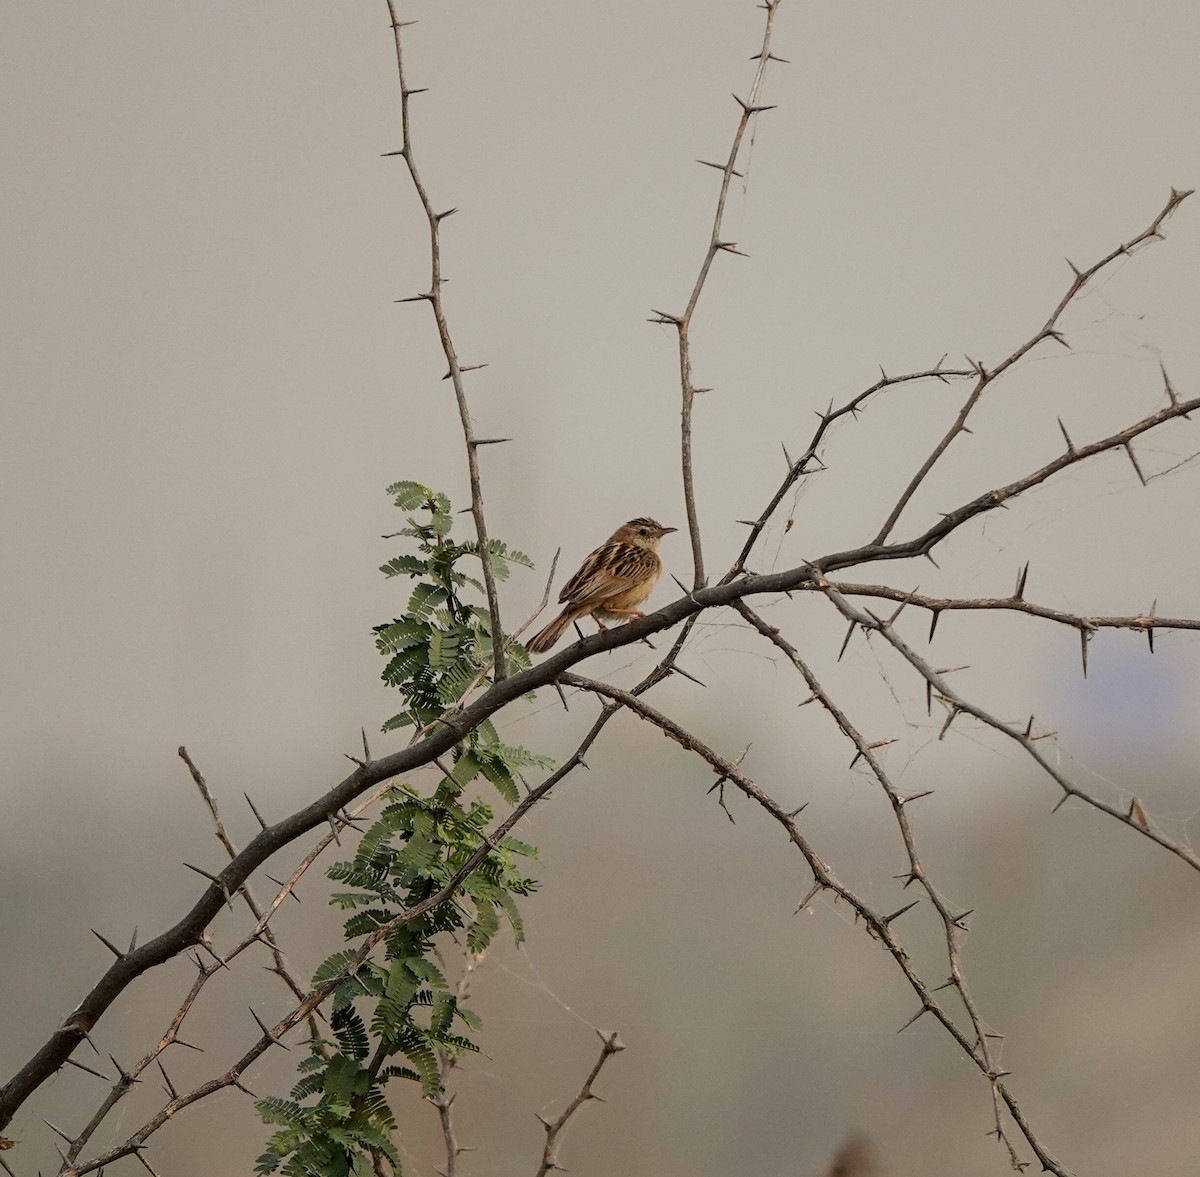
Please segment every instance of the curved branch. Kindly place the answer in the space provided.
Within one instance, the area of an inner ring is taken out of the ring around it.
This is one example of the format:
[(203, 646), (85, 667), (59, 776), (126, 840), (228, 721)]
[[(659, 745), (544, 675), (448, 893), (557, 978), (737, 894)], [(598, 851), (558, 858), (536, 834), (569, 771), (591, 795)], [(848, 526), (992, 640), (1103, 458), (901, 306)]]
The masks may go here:
[(1019, 744), (1064, 793), (1055, 809), (1072, 796), (1128, 826), (1170, 852), (1196, 870), (1200, 871), (1200, 856), (1191, 848), (1169, 838), (1151, 825), (1139, 803), (1131, 804), (1128, 812), (1095, 797), (1069, 779), (1037, 746), (1038, 737), (1032, 734), (1032, 716), (1027, 727), (1004, 722), (956, 692), (945, 682), (944, 672), (939, 673), (895, 632), (892, 619), (884, 620), (858, 608), (827, 582), (822, 589), (844, 617), (867, 630), (881, 634), (924, 679), (949, 709), (947, 727), (957, 713), (970, 715)]
[(757, 519), (749, 522), (750, 532), (740, 552), (723, 581), (730, 581), (745, 571), (745, 563), (762, 532), (787, 493), (800, 478), (813, 472), (809, 463), (818, 462), (816, 469), (823, 469), (818, 453), (831, 426), (843, 416), (852, 415), (856, 417), (868, 400), (880, 392), (902, 385), (928, 379), (937, 379), (947, 384), (951, 379), (968, 378), (976, 374), (973, 369), (949, 369), (941, 367), (944, 357), (933, 368), (892, 377), (882, 373), (881, 378), (836, 409), (831, 401), (828, 409), (819, 414), (820, 420), (805, 452), (793, 462), (785, 447), (784, 454), (788, 464), (787, 474)]
[[(1130, 439), (1168, 421), (1200, 410), (1200, 397), (1184, 401), (1176, 399), (1169, 406), (1100, 441), (1069, 452), (1023, 478), (982, 495), (946, 515), (925, 532), (903, 543), (872, 544), (838, 553), (780, 572), (742, 576), (732, 581), (694, 590), (650, 615), (577, 641), (531, 668), (497, 682), (464, 709), (443, 719), (420, 741), (386, 757), (363, 764), (313, 803), (259, 833), (216, 877), (198, 901), (178, 923), (151, 941), (118, 957), (77, 1008), (0, 1091), (0, 1129), (6, 1126), (26, 1098), (62, 1065), (120, 993), (139, 975), (196, 945), (224, 903), (275, 852), (322, 823), (368, 789), (427, 764), (453, 748), (486, 719), (526, 693), (548, 685), (574, 665), (594, 655), (629, 645), (686, 621), (690, 625), (700, 613), (754, 595), (786, 592), (810, 585), (829, 573), (857, 565), (924, 555), (969, 520), (998, 507), (1067, 468), (1097, 454), (1126, 445)], [(647, 681), (648, 686), (669, 674), (687, 632), (687, 626)]]
[(821, 859), (796, 822), (796, 814), (787, 812), (736, 764), (721, 756), (687, 729), (631, 694), (604, 682), (575, 675), (563, 675), (563, 682), (616, 702), (661, 730), (668, 738), (707, 762), (720, 778), (731, 783), (775, 820), (801, 853), (813, 875), (815, 892), (827, 890), (847, 903), (863, 921), (869, 934), (881, 943), (894, 960), (922, 1004), (917, 1016), (931, 1012), (988, 1080), (1007, 1109), (1044, 1169), (1061, 1177), (1071, 1177), (1067, 1170), (1051, 1155), (1032, 1130), (1002, 1076), (991, 1063), (990, 1056), (965, 1034), (917, 971), (910, 956), (891, 930), (891, 923), (908, 908), (883, 916), (837, 879), (830, 867)]
[(1118, 246), (1086, 270), (1080, 271), (1069, 262), (1074, 273), (1074, 280), (1042, 327), (991, 370), (976, 363), (978, 376), (976, 384), (949, 430), (938, 443), (903, 492), (888, 516), (874, 542), (879, 543), (885, 541), (918, 488), (954, 439), (966, 429), (967, 418), (988, 386), (1043, 340), (1052, 339), (1065, 346), (1069, 346), (1057, 328), (1058, 321), (1065, 310), (1093, 277), (1118, 257), (1129, 255), (1137, 246), (1162, 236), (1161, 227), (1182, 201), (1192, 194), (1192, 190), (1179, 191), (1172, 188), (1168, 202), (1146, 229), (1129, 241)]
[[(800, 674), (815, 701), (827, 712), (856, 751), (855, 762), (861, 759), (867, 766), (887, 798), (904, 844), (910, 868), (903, 886), (919, 883), (941, 921), (950, 971), (949, 985), (957, 990), (975, 1034), (975, 1043), (986, 1074), (995, 1071), (989, 1039), (973, 995), (967, 985), (960, 948), (960, 938), (968, 929), (965, 921), (969, 912), (954, 912), (932, 883), (917, 851), (915, 836), (907, 812), (908, 804), (926, 794), (904, 795), (899, 792), (877, 753), (881, 746), (892, 741), (869, 743), (830, 696), (794, 646), (743, 601), (737, 601), (733, 607), (750, 625), (782, 652)], [(1005, 1146), (1013, 1166), (1019, 1170), (1021, 1162), (1003, 1123), (999, 1094), (993, 1086), (992, 1096), (995, 1136)]]

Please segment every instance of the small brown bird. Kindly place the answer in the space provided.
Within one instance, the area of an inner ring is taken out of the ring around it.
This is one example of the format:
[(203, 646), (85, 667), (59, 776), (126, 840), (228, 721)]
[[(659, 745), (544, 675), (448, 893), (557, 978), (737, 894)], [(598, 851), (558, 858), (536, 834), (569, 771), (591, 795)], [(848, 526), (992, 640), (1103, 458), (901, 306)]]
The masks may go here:
[(583, 616), (591, 614), (603, 632), (605, 619), (617, 617), (640, 618), (645, 614), (637, 607), (649, 597), (663, 569), (656, 549), (663, 536), (677, 531), (648, 518), (637, 518), (623, 525), (602, 545), (592, 552), (562, 589), (558, 600), (566, 606), (553, 621), (526, 644), (530, 653), (542, 653), (554, 646), (568, 626)]

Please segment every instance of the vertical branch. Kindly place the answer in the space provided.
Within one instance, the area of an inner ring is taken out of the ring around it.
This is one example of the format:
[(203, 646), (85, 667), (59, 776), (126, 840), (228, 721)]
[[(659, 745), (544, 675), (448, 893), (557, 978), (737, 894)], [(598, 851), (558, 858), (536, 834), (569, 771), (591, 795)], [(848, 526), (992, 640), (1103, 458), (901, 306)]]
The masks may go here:
[(441, 222), (457, 210), (435, 211), (416, 165), (412, 148), (410, 98), (421, 90), (411, 90), (407, 83), (402, 42), (402, 29), (413, 22), (398, 21), (394, 0), (386, 0), (394, 38), (401, 97), (402, 148), (396, 153), (403, 158), (428, 222), (429, 229), (431, 278), (429, 292), (399, 301), (427, 301), (432, 308), (442, 349), (448, 364), (447, 378), (451, 381), (457, 404), (467, 456), (471, 499), (471, 509), (477, 537), (490, 618), (495, 680), (507, 677), (504, 639), (501, 625), (498, 596), (486, 525), (478, 457), (478, 447), (501, 439), (476, 439), (462, 379), (463, 373), (478, 365), (465, 368), (460, 364), (450, 333), (443, 306), (440, 228)]
[(694, 588), (702, 588), (706, 582), (701, 536), (694, 491), (692, 441), (692, 413), (695, 396), (704, 390), (693, 385), (689, 335), (691, 323), (714, 259), (719, 251), (739, 253), (734, 242), (722, 240), (721, 233), (731, 179), (742, 174), (735, 167), (746, 131), (754, 115), (772, 107), (756, 105), (769, 60), (782, 60), (772, 56), (769, 47), (774, 19), (780, 0), (765, 0), (766, 19), (762, 43), (752, 84), (746, 101), (734, 95), (741, 113), (726, 162), (721, 164), (698, 161), (721, 171), (722, 179), (708, 246), (689, 299), (681, 317), (655, 311), (656, 322), (669, 323), (677, 328), (682, 407), (681, 412), (681, 456), (683, 489), (694, 567)]
[(610, 1057), (626, 1048), (616, 1032), (606, 1035), (597, 1031), (603, 1045), (601, 1052), (580, 1090), (556, 1121), (551, 1122), (539, 1116), (546, 1133), (546, 1140), (537, 1177), (544, 1177), (551, 1171), (562, 1171), (562, 1167), (558, 1162), (558, 1143), (569, 1122), (585, 1102), (600, 1098), (592, 1093), (591, 1089), (601, 1070)]
[[(450, 1074), (458, 1064), (455, 1056), (439, 1048), (438, 1055), (441, 1092), (431, 1100), (438, 1113), (446, 1155), (446, 1168), (442, 1173), (442, 1177), (459, 1177), (458, 1158), (467, 1149), (458, 1143), (453, 1118), (452, 1107), (457, 1093), (447, 1094), (446, 1087)], [(474, 972), (482, 958), (482, 953), (478, 955), (468, 951), (455, 994), (456, 1003), (461, 1006), (467, 1001)]]

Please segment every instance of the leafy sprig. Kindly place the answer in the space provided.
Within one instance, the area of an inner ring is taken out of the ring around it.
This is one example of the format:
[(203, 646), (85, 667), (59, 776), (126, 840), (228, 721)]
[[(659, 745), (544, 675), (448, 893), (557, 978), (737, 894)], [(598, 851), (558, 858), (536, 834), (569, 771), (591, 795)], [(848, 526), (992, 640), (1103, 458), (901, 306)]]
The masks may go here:
[[(443, 888), (470, 857), (486, 846), (484, 861), (460, 884), (460, 897), (388, 932), (382, 960), (365, 959), (333, 995), (329, 1037), (312, 1040), (289, 1098), (264, 1098), (257, 1106), (264, 1121), (277, 1127), (257, 1165), (259, 1175), (280, 1171), (288, 1177), (370, 1177), (384, 1157), (396, 1173), (402, 1171), (394, 1137), (399, 1128), (387, 1094), (392, 1080), (417, 1084), (426, 1098), (442, 1094), (442, 1060), (478, 1050), (479, 1016), (462, 1004), (441, 967), (443, 943), (453, 939), (478, 956), (506, 922), (520, 943), (524, 927), (516, 901), (538, 886), (522, 869), (521, 860), (537, 857), (535, 848), (510, 836), (493, 842), (486, 833), (495, 813), (489, 802), (463, 794), (477, 780), (487, 781), (509, 805), (517, 802), (519, 773), (526, 767), (552, 767), (549, 759), (501, 741), (495, 727), (487, 721), (453, 750), (452, 766), (428, 798), (409, 785), (394, 786), (388, 804), (359, 841), (352, 859), (333, 864), (326, 875), (347, 889), (334, 891), (330, 902), (350, 913), (343, 924), (346, 947), (330, 955), (313, 974), (314, 987), (334, 976), (355, 956), (357, 944)], [(382, 677), (405, 697), (405, 710), (384, 725), (385, 730), (434, 721), (486, 672), (491, 649), (489, 612), (464, 597), (483, 588), (458, 565), (478, 553), (478, 544), (453, 542), (451, 504), (445, 495), (410, 481), (389, 487), (397, 506), (410, 513), (400, 535), (416, 541), (416, 552), (397, 556), (382, 567), (384, 574), (416, 579), (404, 615), (374, 629), (378, 649), (389, 660)], [(511, 563), (531, 567), (528, 557), (495, 540), (488, 545), (496, 575), (506, 578)], [(513, 662), (528, 665), (524, 649), (511, 643)]]

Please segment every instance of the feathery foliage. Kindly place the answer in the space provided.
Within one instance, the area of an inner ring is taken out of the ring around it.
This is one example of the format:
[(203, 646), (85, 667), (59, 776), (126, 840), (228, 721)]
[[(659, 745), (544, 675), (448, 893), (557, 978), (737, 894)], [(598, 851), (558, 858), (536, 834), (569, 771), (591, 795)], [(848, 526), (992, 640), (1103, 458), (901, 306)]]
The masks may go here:
[[(380, 1158), (402, 1171), (394, 1137), (399, 1128), (387, 1096), (392, 1080), (415, 1083), (426, 1098), (441, 1094), (441, 1059), (479, 1050), (471, 1036), (482, 1028), (478, 1015), (463, 1006), (440, 965), (444, 943), (454, 940), (475, 956), (484, 952), (505, 921), (519, 943), (524, 929), (516, 901), (538, 885), (522, 871), (520, 860), (536, 857), (535, 848), (512, 837), (490, 842), (486, 832), (495, 814), (489, 802), (463, 794), (476, 781), (487, 782), (509, 805), (518, 801), (518, 776), (523, 767), (551, 767), (549, 759), (502, 742), (492, 723), (486, 722), (452, 752), (452, 766), (428, 798), (409, 785), (393, 786), (388, 804), (358, 842), (353, 858), (330, 866), (327, 876), (348, 889), (333, 892), (330, 902), (349, 913), (344, 923), (345, 947), (330, 955), (313, 973), (314, 988), (334, 978), (353, 962), (365, 937), (381, 936), (382, 961), (366, 957), (333, 993), (329, 1037), (312, 1040), (289, 1099), (266, 1098), (256, 1105), (263, 1120), (277, 1128), (257, 1162), (257, 1174), (280, 1171), (288, 1177), (364, 1177), (377, 1172)], [(405, 710), (385, 725), (385, 730), (434, 721), (486, 675), (491, 647), (489, 610), (462, 599), (465, 592), (483, 593), (477, 581), (456, 567), (462, 559), (479, 555), (477, 543), (453, 543), (449, 498), (411, 481), (389, 487), (398, 507), (411, 512), (400, 535), (416, 541), (417, 553), (400, 555), (381, 567), (386, 576), (409, 576), (417, 581), (403, 616), (375, 628), (377, 648), (389, 659), (382, 678), (405, 696)], [(484, 860), (462, 883), (455, 898), (402, 925), (401, 916), (443, 889), (474, 854), (486, 847)], [(510, 563), (530, 566), (529, 558), (494, 540), (488, 545), (497, 578), (507, 577)], [(529, 664), (524, 649), (512, 642), (509, 653), (516, 665)]]

